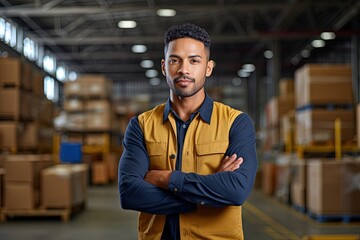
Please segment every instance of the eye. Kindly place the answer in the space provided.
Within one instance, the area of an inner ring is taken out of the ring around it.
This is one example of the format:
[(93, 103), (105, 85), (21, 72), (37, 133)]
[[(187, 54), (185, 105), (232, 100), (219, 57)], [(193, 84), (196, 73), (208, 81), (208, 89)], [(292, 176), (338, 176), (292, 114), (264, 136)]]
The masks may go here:
[(193, 64), (201, 63), (200, 62), (200, 60), (196, 59), (192, 59), (189, 61)]
[(169, 59), (169, 64), (175, 64), (179, 62), (179, 60), (177, 59)]

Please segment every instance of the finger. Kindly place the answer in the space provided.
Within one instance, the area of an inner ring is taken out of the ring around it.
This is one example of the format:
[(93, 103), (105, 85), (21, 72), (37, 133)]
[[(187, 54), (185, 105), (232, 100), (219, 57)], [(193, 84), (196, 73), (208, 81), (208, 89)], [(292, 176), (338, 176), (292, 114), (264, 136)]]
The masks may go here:
[(235, 161), (229, 166), (229, 170), (227, 171), (233, 171), (239, 168), (240, 166), (243, 162), (243, 158), (239, 157), (241, 158), (236, 159), (236, 161)]
[(236, 154), (234, 154), (230, 157), (228, 156), (227, 155), (223, 161), (222, 168), (223, 169), (225, 169), (233, 163), (236, 159)]

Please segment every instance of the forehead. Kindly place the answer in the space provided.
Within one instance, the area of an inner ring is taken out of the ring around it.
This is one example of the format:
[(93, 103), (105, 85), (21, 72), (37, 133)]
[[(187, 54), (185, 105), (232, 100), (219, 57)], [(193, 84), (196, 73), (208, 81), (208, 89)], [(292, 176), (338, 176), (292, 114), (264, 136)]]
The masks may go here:
[(186, 56), (193, 55), (198, 55), (203, 57), (207, 55), (206, 54), (205, 45), (200, 41), (190, 38), (180, 38), (169, 42), (167, 53), (167, 56), (172, 55)]

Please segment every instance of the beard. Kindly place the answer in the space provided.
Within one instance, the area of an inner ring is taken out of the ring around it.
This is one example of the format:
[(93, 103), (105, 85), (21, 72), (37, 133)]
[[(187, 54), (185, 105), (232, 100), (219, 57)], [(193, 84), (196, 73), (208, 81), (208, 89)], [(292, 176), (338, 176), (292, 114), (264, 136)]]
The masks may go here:
[[(195, 79), (185, 75), (180, 76), (176, 77), (173, 79), (167, 79), (168, 84), (173, 93), (179, 97), (183, 98), (190, 97), (194, 95), (200, 91), (204, 87), (205, 81), (196, 81)], [(186, 79), (190, 81), (191, 83), (191, 85), (184, 87), (179, 86), (175, 83), (181, 79)]]

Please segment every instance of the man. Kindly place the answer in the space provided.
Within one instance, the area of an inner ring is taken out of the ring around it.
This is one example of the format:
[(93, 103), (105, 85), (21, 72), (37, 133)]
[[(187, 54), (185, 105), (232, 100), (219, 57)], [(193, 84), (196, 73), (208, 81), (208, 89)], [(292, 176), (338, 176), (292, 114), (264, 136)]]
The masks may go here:
[(166, 240), (191, 239), (243, 239), (241, 212), (241, 206), (252, 189), (257, 167), (254, 126), (248, 115), (223, 104), (213, 101), (204, 90), (205, 79), (211, 75), (214, 63), (210, 59), (210, 37), (204, 29), (191, 24), (184, 24), (168, 29), (165, 38), (165, 57), (161, 63), (162, 70), (170, 89), (170, 96), (167, 102), (130, 120), (123, 142), (124, 150), (119, 166), (119, 189), (122, 208), (140, 211), (138, 226), (138, 239), (162, 239)]

